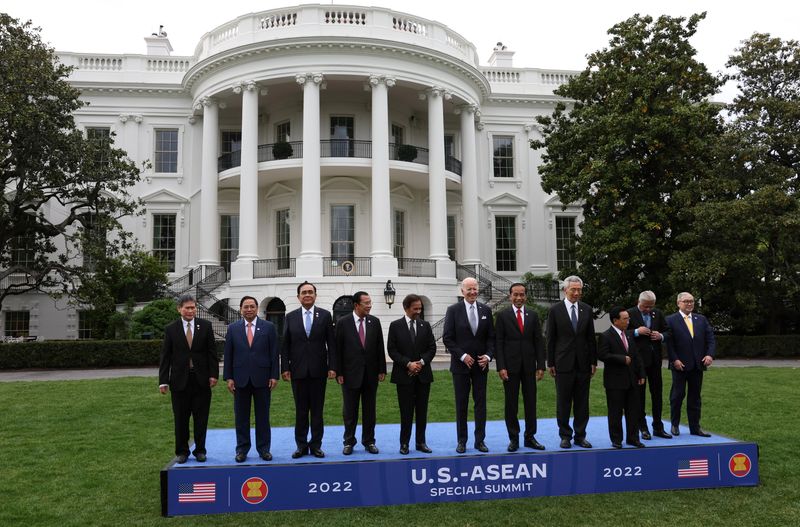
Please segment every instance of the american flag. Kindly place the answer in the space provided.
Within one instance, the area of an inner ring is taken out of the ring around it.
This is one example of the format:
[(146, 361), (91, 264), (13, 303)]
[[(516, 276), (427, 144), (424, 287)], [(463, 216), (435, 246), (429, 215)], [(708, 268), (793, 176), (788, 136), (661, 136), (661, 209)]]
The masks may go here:
[(689, 460), (683, 460), (679, 461), (677, 473), (679, 478), (700, 477), (709, 477), (709, 470), (708, 459), (691, 459)]
[(207, 502), (211, 503), (215, 502), (216, 484), (212, 482), (208, 483), (195, 483), (191, 484), (187, 483), (182, 483), (178, 485), (178, 503), (186, 503)]

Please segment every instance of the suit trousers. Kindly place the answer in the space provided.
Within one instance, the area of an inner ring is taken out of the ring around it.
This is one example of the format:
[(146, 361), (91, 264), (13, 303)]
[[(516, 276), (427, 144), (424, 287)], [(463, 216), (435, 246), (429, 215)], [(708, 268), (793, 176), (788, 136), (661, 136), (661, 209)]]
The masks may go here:
[(247, 454), (251, 448), (250, 427), (251, 402), (252, 400), (255, 419), (256, 450), (260, 455), (270, 452), (271, 444), (271, 433), (269, 417), (269, 411), (271, 395), (268, 387), (253, 387), (251, 382), (244, 386), (236, 386), (234, 393), (234, 407), (236, 434), (237, 441), (236, 452)]
[[(566, 373), (556, 373), (555, 379), (557, 403), (556, 412), (559, 435), (562, 439), (572, 439), (574, 426), (574, 440), (586, 439), (586, 429), (589, 419), (589, 397), (591, 376), (590, 372), (581, 372), (573, 371)], [(573, 427), (569, 425), (570, 412), (574, 410)]]
[(606, 388), (606, 395), (608, 411), (608, 427), (610, 440), (614, 443), (622, 443), (623, 435), (622, 420), (624, 412), (625, 422), (625, 440), (629, 443), (635, 442), (639, 440), (638, 430), (640, 421), (640, 406), (638, 385), (623, 389), (612, 389)]
[(475, 365), (467, 374), (452, 374), (455, 394), (457, 433), (457, 442), (466, 443), (468, 435), (467, 428), (468, 406), (471, 388), (472, 392), (474, 415), (474, 438), (475, 444), (485, 440), (486, 411), (486, 394), (488, 369), (482, 370)]
[(364, 446), (375, 443), (376, 405), (376, 400), (378, 384), (363, 382), (360, 388), (350, 388), (342, 384), (343, 402), (343, 419), (344, 427), (343, 444), (352, 446), (357, 443), (355, 436), (358, 419), (359, 401), (362, 407), (362, 430), (361, 441)]
[(662, 420), (662, 396), (663, 388), (661, 360), (659, 356), (658, 360), (654, 360), (649, 367), (645, 367), (645, 370), (647, 382), (643, 385), (637, 385), (637, 389), (639, 396), (641, 412), (641, 417), (639, 427), (642, 431), (647, 431), (648, 427), (646, 417), (646, 394), (649, 388), (651, 398), (652, 412), (652, 427), (654, 432), (660, 431), (664, 431), (664, 426)]
[(400, 431), (400, 444), (410, 444), (412, 422), (416, 413), (416, 425), (415, 434), (416, 444), (426, 443), (427, 412), (430, 390), (430, 383), (420, 382), (419, 378), (414, 378), (412, 382), (408, 384), (396, 384), (400, 415), (401, 424)]
[(205, 444), (211, 399), (211, 390), (209, 385), (204, 386), (197, 383), (194, 373), (192, 372), (185, 388), (179, 391), (171, 390), (171, 400), (174, 416), (175, 438), (175, 455), (189, 455), (189, 422), (191, 416), (194, 426), (194, 454), (206, 454)]
[(525, 425), (524, 438), (529, 439), (533, 438), (537, 430), (536, 398), (537, 390), (535, 372), (530, 373), (522, 371), (517, 373), (508, 372), (508, 380), (503, 383), (505, 395), (505, 421), (508, 434), (510, 440), (519, 440), (520, 426), (518, 418), (518, 407), (520, 387), (522, 391)]
[[(295, 427), (295, 440), (298, 450), (305, 450), (310, 447), (312, 448), (321, 449), (324, 429), (323, 416), (324, 402), (327, 383), (327, 378), (310, 378), (298, 379), (292, 378), (291, 384), (296, 408)], [(311, 438), (308, 440), (309, 424), (309, 415), (310, 419)]]
[[(701, 408), (701, 392), (703, 376), (703, 371), (697, 367), (695, 369), (680, 371), (672, 369), (672, 385), (670, 393), (671, 421), (672, 425), (678, 426), (680, 422), (681, 408), (685, 396), (686, 398), (687, 415), (690, 431), (694, 432), (700, 428)], [(688, 384), (688, 397), (685, 391)]]

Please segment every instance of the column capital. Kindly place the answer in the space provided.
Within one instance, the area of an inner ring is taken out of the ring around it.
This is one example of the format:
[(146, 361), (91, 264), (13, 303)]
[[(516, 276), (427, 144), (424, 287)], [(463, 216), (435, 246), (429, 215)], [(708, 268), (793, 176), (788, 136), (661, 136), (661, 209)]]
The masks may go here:
[(312, 82), (317, 85), (323, 84), (324, 77), (322, 73), (306, 73), (304, 74), (297, 74), (295, 79), (298, 84), (302, 86), (307, 83)]
[(120, 114), (119, 117), (119, 121), (123, 123), (126, 123), (130, 117), (130, 115), (126, 114)]
[(434, 86), (419, 94), (420, 100), (424, 100), (428, 97), (436, 98), (437, 97), (441, 97), (445, 100), (452, 100), (452, 93), (444, 88), (438, 86)]
[(187, 120), (190, 125), (194, 125), (196, 123), (197, 119), (195, 115), (189, 115), (188, 117), (187, 115)]
[(375, 74), (371, 74), (369, 77), (369, 82), (370, 86), (374, 87), (380, 84), (385, 84), (389, 88), (394, 87), (396, 83), (396, 79), (390, 76)]
[(457, 106), (454, 113), (459, 116), (462, 112), (465, 113), (470, 113), (476, 116), (480, 116), (480, 110), (477, 104), (468, 103)]
[(232, 85), (232, 89), (235, 94), (242, 94), (243, 90), (250, 91), (255, 91), (258, 87), (257, 83), (253, 80), (248, 80), (246, 81), (241, 81), (236, 83)]

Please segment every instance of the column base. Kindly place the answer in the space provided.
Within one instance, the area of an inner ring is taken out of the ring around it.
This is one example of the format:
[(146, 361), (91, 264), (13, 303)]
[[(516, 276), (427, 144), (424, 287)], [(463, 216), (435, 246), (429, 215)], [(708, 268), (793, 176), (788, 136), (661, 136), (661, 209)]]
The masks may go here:
[(253, 260), (247, 259), (238, 259), (231, 263), (231, 281), (252, 280), (253, 278)]
[(447, 259), (440, 260), (436, 260), (436, 277), (439, 279), (456, 279), (456, 265), (454, 261)]
[(372, 257), (371, 264), (371, 273), (372, 277), (385, 278), (396, 278), (398, 275), (398, 263), (396, 258), (392, 257)]
[(323, 261), (322, 257), (316, 256), (314, 257), (300, 257), (296, 259), (296, 277), (299, 279), (306, 280), (310, 278), (318, 278), (323, 276)]

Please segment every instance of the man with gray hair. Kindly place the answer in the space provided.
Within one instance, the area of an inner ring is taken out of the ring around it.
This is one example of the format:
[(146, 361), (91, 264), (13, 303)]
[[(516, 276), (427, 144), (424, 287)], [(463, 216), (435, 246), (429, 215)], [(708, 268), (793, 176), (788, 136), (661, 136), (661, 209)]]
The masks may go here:
[(668, 336), (669, 332), (663, 313), (655, 308), (656, 296), (652, 291), (647, 290), (640, 293), (637, 306), (627, 309), (630, 316), (630, 326), (634, 331), (634, 346), (642, 362), (645, 372), (645, 383), (637, 387), (641, 407), (639, 428), (642, 439), (648, 440), (652, 438), (649, 431), (646, 418), (646, 402), (647, 384), (650, 390), (652, 413), (652, 435), (666, 439), (673, 437), (665, 431), (662, 419), (662, 395), (663, 387), (661, 365), (662, 367), (662, 348), (665, 340)]

